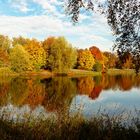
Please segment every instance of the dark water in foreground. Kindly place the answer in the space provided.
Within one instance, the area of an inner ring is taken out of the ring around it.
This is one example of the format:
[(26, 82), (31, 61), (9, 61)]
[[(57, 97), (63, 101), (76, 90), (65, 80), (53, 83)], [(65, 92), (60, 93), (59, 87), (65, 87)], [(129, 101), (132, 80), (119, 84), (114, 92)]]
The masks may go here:
[(127, 112), (131, 112), (134, 116), (135, 109), (140, 111), (140, 77), (132, 75), (121, 75), (115, 76), (103, 75), (105, 76), (87, 77), (80, 77), (76, 78), (64, 77), (45, 78), (37, 77), (32, 77), (0, 78), (0, 116), (2, 116), (5, 112), (10, 115), (7, 117), (15, 118), (19, 116), (24, 118), (24, 116), (31, 112), (33, 116), (37, 116), (41, 114), (45, 115), (54, 114), (59, 114), (59, 112), (67, 112), (71, 113), (80, 111), (85, 117), (89, 118), (94, 116), (98, 111), (102, 112), (104, 111), (109, 113), (110, 115), (116, 113), (116, 114), (124, 111)]

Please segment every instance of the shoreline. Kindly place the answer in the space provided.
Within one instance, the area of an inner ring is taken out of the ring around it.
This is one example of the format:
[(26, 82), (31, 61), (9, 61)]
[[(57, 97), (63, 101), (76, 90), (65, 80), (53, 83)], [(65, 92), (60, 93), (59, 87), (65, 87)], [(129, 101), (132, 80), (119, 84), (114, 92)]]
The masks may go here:
[[(108, 69), (107, 72), (104, 73), (100, 72), (91, 71), (85, 70), (76, 69), (72, 69), (68, 72), (63, 72), (61, 73), (48, 71), (48, 70), (32, 71), (27, 71), (19, 73), (13, 72), (8, 73), (6, 72), (0, 73), (0, 77), (6, 77), (11, 76), (9, 77), (22, 76), (43, 76), (47, 77), (62, 76), (66, 76), (70, 77), (77, 76), (75, 77), (79, 76), (77, 77), (82, 76), (100, 76), (105, 74), (112, 75), (136, 75), (135, 71), (133, 70), (135, 69)], [(140, 74), (140, 73), (138, 74), (139, 76)]]

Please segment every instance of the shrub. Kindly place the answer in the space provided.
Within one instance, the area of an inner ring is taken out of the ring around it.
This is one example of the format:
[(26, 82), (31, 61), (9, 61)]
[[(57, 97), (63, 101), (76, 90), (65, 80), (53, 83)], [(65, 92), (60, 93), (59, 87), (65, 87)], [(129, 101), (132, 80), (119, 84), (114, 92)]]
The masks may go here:
[(102, 71), (102, 67), (103, 67), (101, 63), (100, 62), (96, 62), (94, 66), (93, 65), (93, 70), (97, 72), (101, 72)]

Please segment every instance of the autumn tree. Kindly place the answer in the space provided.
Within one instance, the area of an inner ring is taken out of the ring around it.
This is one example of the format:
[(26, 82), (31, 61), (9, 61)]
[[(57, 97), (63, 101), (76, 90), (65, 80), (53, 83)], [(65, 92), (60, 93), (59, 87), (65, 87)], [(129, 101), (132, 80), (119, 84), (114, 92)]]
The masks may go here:
[(79, 69), (90, 70), (94, 69), (93, 68), (94, 63), (95, 65), (95, 61), (93, 56), (91, 52), (87, 49), (84, 50), (80, 49), (82, 50), (78, 50), (77, 66)]
[(50, 66), (47, 58), (49, 57), (50, 49), (51, 48), (53, 44), (56, 39), (55, 37), (49, 37), (42, 42), (42, 46), (45, 51), (46, 55), (46, 63), (44, 67), (44, 68), (49, 69), (51, 69), (51, 66)]
[(6, 50), (4, 51), (8, 53), (11, 45), (11, 42), (8, 36), (0, 35), (0, 48), (2, 48), (4, 50)]
[(115, 48), (117, 50), (120, 61), (124, 61), (121, 58), (124, 54), (128, 52), (131, 53), (132, 56), (134, 61), (133, 62), (135, 65), (136, 72), (138, 73), (140, 69), (140, 36), (139, 32), (140, 28), (140, 13), (139, 15), (140, 7), (140, 1), (138, 0), (108, 0), (108, 13), (107, 15), (108, 23), (112, 29), (113, 32), (116, 38), (114, 46), (114, 50)]
[(103, 61), (103, 57), (102, 53), (98, 47), (94, 46), (90, 47), (89, 50), (90, 50), (92, 54), (95, 59), (95, 60), (99, 61)]
[(0, 48), (0, 67), (5, 67), (9, 66), (9, 54), (7, 53), (6, 52), (4, 49)]
[(21, 45), (16, 45), (15, 47), (11, 49), (10, 54), (11, 69), (17, 72), (27, 71), (28, 70), (32, 70), (33, 68), (32, 61), (30, 60), (30, 56)]
[(124, 54), (125, 56), (125, 60), (123, 64), (123, 68), (125, 68), (129, 69), (133, 68), (133, 60), (132, 55), (128, 52)]
[(45, 51), (41, 45), (41, 43), (35, 39), (31, 39), (33, 40), (29, 40), (24, 46), (25, 49), (29, 54), (30, 59), (34, 67), (34, 69), (38, 69), (37, 70), (41, 68), (41, 67), (45, 65), (46, 61), (46, 55)]
[(10, 48), (11, 42), (9, 38), (6, 36), (0, 35), (0, 67), (4, 67), (9, 65), (9, 53), (8, 55)]
[(66, 72), (75, 65), (77, 57), (76, 51), (75, 48), (73, 48), (71, 44), (68, 43), (64, 37), (60, 37), (56, 38), (51, 40), (53, 40), (52, 42), (48, 40), (46, 42), (46, 50), (48, 54), (48, 56), (46, 60), (46, 65), (51, 71), (58, 72), (63, 73), (61, 72)]
[(103, 54), (98, 47), (94, 46), (92, 46), (92, 48), (91, 46), (89, 50), (91, 51), (91, 52), (95, 60), (94, 70), (100, 72), (100, 71), (104, 72), (105, 70), (105, 64), (106, 64), (108, 60), (106, 56), (103, 55)]
[(13, 37), (12, 42), (12, 44), (13, 46), (18, 45), (24, 46), (27, 45), (28, 41), (30, 41), (30, 39), (22, 37), (23, 36), (18, 36), (20, 37)]
[(106, 66), (106, 67), (111, 68), (115, 68), (116, 67), (117, 57), (114, 53), (109, 52), (105, 52), (102, 54), (105, 54), (103, 55), (107, 57), (109, 61), (107, 61)]
[[(133, 62), (135, 65), (136, 72), (138, 73), (140, 69), (140, 36), (139, 32), (140, 28), (140, 13), (139, 15), (140, 7), (140, 1), (138, 0), (105, 0), (107, 1), (103, 4), (102, 4), (97, 0), (98, 4), (98, 8), (99, 9), (95, 8), (107, 17), (107, 21), (109, 26), (111, 27), (113, 34), (115, 37), (116, 38), (115, 43), (113, 48), (114, 48), (117, 50), (119, 57), (128, 51), (132, 54), (133, 58)], [(81, 9), (91, 10), (94, 11), (95, 1), (91, 0), (66, 0), (67, 10), (67, 14), (71, 16), (71, 18), (74, 23), (78, 22), (79, 18), (79, 15), (82, 10)]]
[(132, 56), (129, 52), (125, 52), (124, 54), (118, 57), (117, 63), (116, 63), (118, 68), (134, 68), (133, 60)]

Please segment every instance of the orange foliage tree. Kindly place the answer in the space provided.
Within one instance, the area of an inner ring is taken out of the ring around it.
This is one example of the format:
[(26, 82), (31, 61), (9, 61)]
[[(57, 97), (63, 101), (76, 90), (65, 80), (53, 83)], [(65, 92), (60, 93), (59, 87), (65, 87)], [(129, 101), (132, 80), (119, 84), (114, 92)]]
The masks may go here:
[(8, 55), (10, 47), (11, 43), (10, 39), (6, 36), (0, 35), (0, 67), (4, 67), (9, 65), (9, 53)]
[(9, 65), (9, 57), (8, 53), (6, 53), (4, 49), (0, 48), (0, 67), (5, 67)]
[(105, 64), (106, 64), (108, 60), (106, 56), (103, 55), (103, 54), (98, 47), (94, 46), (92, 46), (92, 48), (91, 46), (89, 50), (91, 51), (91, 52), (96, 62), (96, 64), (100, 64), (98, 63), (102, 64), (102, 70), (103, 72), (105, 68)]
[(102, 61), (103, 61), (103, 57), (102, 53), (98, 47), (94, 46), (90, 47), (89, 51), (90, 50), (92, 54), (95, 59), (95, 60)]

